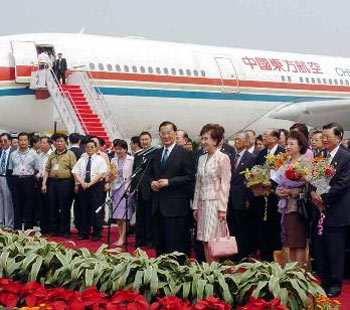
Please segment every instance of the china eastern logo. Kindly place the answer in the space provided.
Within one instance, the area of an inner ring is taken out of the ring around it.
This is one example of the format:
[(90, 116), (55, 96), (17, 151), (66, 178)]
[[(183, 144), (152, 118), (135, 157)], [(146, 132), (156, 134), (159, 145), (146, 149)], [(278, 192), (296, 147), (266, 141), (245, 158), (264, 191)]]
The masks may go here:
[(337, 75), (341, 77), (350, 77), (350, 68), (336, 67), (335, 70)]

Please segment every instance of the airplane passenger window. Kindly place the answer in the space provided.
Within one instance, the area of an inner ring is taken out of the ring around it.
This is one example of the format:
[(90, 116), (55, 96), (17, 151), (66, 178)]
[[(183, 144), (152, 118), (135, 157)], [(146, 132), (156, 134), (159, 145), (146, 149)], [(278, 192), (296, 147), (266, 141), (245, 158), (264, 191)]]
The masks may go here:
[(197, 70), (194, 70), (193, 72), (194, 76), (198, 77), (197, 76), (199, 75)]
[(141, 73), (145, 73), (145, 71), (146, 71), (144, 66), (141, 66), (140, 69)]
[(126, 65), (124, 65), (124, 70), (125, 72), (129, 72), (129, 67)]
[(136, 66), (132, 66), (132, 70), (135, 74), (137, 71), (137, 67)]
[(98, 66), (99, 70), (104, 70), (104, 65), (101, 63), (99, 63)]
[(303, 77), (300, 77), (299, 79), (302, 84), (303, 82)]
[(179, 69), (179, 75), (183, 76), (184, 74), (184, 73), (183, 69)]
[(340, 79), (340, 85), (343, 85), (343, 81), (344, 80)]
[(315, 79), (313, 78), (311, 79), (312, 83), (315, 83)]
[(329, 84), (332, 85), (332, 79), (330, 77), (329, 82)]
[(116, 71), (120, 72), (121, 71), (121, 67), (118, 63), (116, 66), (115, 64)]
[(317, 78), (317, 81), (320, 85), (321, 83), (321, 79), (319, 78)]
[(334, 84), (337, 85), (338, 85), (338, 80), (336, 79), (334, 79)]
[(169, 73), (169, 72), (168, 68), (165, 68), (164, 66), (163, 70), (164, 74), (168, 75)]
[(309, 83), (309, 78), (307, 76), (305, 80), (306, 80), (306, 83)]
[(93, 63), (89, 63), (89, 66), (90, 70), (95, 70), (95, 64)]
[(201, 72), (201, 76), (204, 77), (205, 77), (205, 71), (203, 69)]
[(287, 78), (289, 83), (290, 81), (291, 83), (291, 77), (289, 76)]
[(285, 80), (285, 76), (281, 76), (281, 81), (284, 82)]
[(174, 75), (176, 75), (176, 71), (173, 67), (171, 70), (171, 74)]
[(161, 69), (158, 67), (156, 67), (156, 72), (157, 74), (161, 74)]
[(327, 82), (326, 78), (323, 78), (323, 83), (326, 84), (327, 84)]
[(191, 70), (187, 69), (186, 72), (187, 76), (191, 76)]
[(108, 71), (112, 71), (113, 69), (112, 65), (111, 64), (107, 64), (107, 67)]
[(348, 86), (349, 85), (349, 81), (347, 80), (345, 80), (345, 84)]
[(153, 68), (152, 67), (148, 67), (148, 71), (151, 75), (153, 72)]

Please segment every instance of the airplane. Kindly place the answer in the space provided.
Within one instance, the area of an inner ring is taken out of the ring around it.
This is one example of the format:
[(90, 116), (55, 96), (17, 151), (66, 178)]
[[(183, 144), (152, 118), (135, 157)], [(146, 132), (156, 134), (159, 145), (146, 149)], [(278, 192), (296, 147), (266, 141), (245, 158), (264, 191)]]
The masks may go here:
[[(0, 103), (1, 109), (0, 128), (13, 130), (42, 132), (53, 128), (54, 104), (50, 98), (37, 100), (36, 91), (30, 88), (30, 78), (33, 71), (37, 70), (37, 54), (44, 49), (50, 51), (55, 55), (60, 51), (67, 60), (69, 73), (84, 69), (89, 75), (92, 85), (102, 93), (112, 113), (128, 137), (136, 135), (145, 130), (156, 136), (158, 132), (158, 125), (165, 120), (173, 121), (182, 129), (187, 130), (191, 138), (197, 138), (201, 127), (207, 123), (218, 123), (225, 127), (227, 138), (238, 131), (250, 128), (260, 133), (267, 128), (288, 128), (292, 122), (303, 122), (313, 127), (318, 127), (331, 121), (341, 123), (346, 130), (350, 130), (350, 59), (345, 58), (236, 48), (231, 48), (155, 41), (134, 37), (111, 37), (85, 34), (47, 33), (27, 34), (0, 36)], [(59, 122), (58, 127), (64, 129), (64, 123)]]

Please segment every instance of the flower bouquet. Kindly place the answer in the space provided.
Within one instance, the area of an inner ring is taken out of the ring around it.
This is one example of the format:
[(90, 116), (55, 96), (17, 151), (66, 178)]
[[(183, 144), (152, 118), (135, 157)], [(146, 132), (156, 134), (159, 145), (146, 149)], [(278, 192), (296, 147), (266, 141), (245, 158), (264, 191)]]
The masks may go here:
[(265, 165), (255, 165), (251, 170), (247, 169), (246, 170), (241, 172), (245, 177), (247, 187), (252, 190), (254, 196), (266, 196), (271, 192), (270, 175), (270, 169)]
[(110, 181), (112, 181), (117, 178), (118, 178), (118, 175), (119, 177), (116, 167), (116, 165), (112, 163), (109, 166), (108, 176), (109, 176)]
[[(311, 173), (308, 180), (316, 189), (317, 194), (321, 195), (328, 192), (330, 188), (329, 182), (335, 174), (336, 170), (328, 161), (328, 160), (322, 157), (318, 157), (312, 160), (312, 168)], [(325, 217), (325, 213), (320, 209), (320, 217), (318, 223), (318, 235), (322, 235), (323, 231), (323, 224)]]
[(287, 153), (280, 153), (276, 155), (270, 154), (269, 153), (266, 157), (266, 163), (268, 167), (272, 170), (277, 170), (281, 167), (282, 167), (285, 162), (285, 161), (290, 159), (290, 155)]

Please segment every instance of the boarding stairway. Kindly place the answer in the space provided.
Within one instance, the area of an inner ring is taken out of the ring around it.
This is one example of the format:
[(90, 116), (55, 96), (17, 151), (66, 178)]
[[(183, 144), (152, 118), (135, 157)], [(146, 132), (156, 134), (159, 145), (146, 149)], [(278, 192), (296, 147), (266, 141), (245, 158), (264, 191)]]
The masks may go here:
[(64, 85), (60, 85), (57, 80), (55, 75), (52, 70), (47, 70), (46, 77), (46, 85), (49, 93), (54, 102), (55, 107), (68, 132), (77, 132), (81, 134), (94, 135), (103, 138), (108, 146), (116, 138), (127, 140), (126, 136), (119, 124), (115, 120), (109, 107), (104, 97), (99, 88), (93, 85), (92, 81), (93, 79), (89, 71), (80, 68), (71, 71), (67, 80), (68, 84)]

